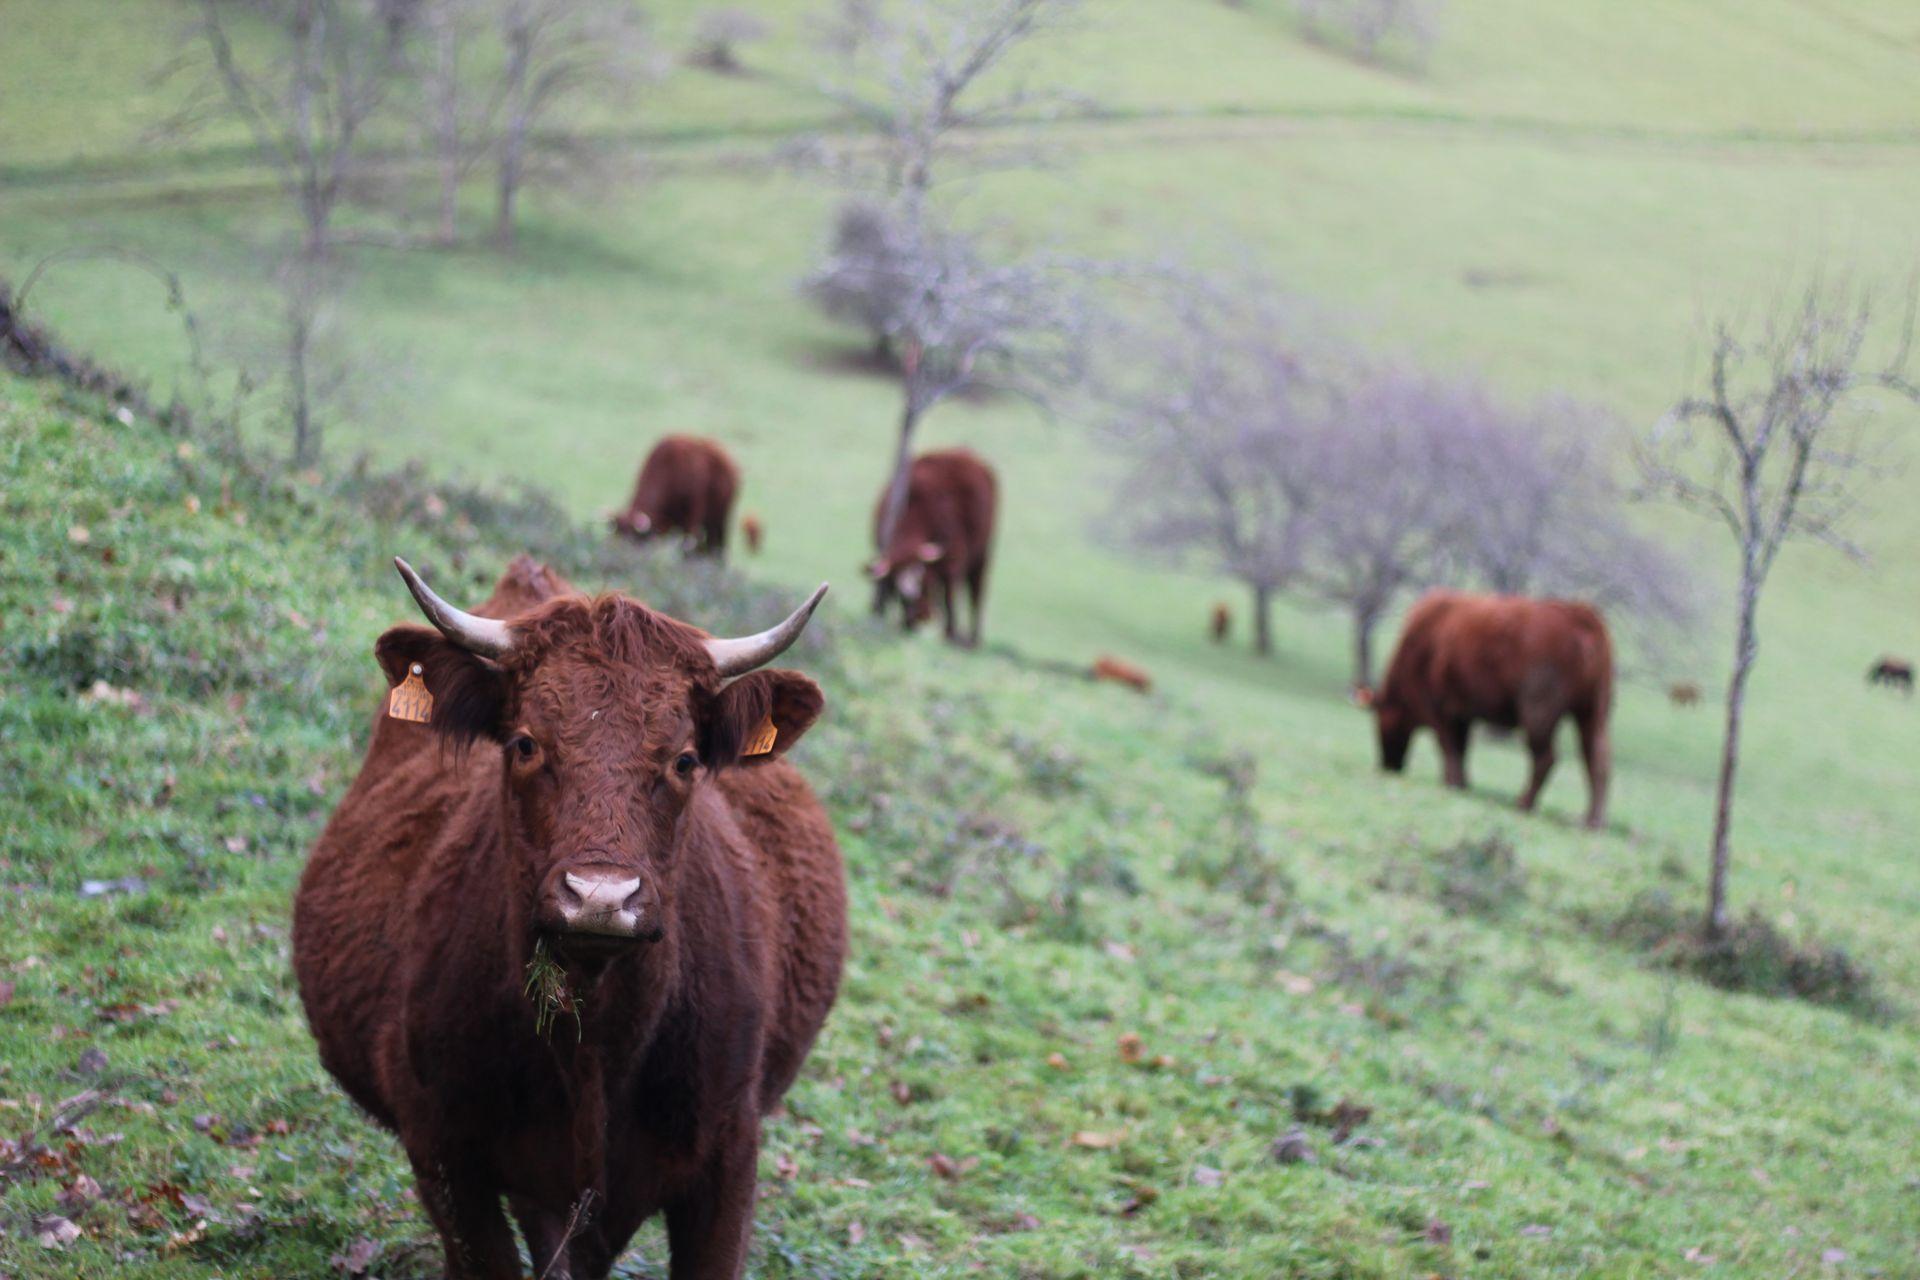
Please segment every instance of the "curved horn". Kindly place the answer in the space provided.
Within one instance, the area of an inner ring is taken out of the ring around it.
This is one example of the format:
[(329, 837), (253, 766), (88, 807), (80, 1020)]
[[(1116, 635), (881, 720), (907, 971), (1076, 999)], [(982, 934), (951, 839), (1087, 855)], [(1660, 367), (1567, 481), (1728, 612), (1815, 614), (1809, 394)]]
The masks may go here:
[(739, 638), (711, 638), (706, 641), (706, 648), (722, 678), (742, 675), (770, 662), (795, 642), (805, 628), (813, 612), (828, 590), (828, 584), (822, 583), (807, 600), (783, 621), (772, 628), (755, 635)]
[(435, 594), (404, 559), (395, 556), (395, 566), (428, 621), (453, 643), (479, 656), (498, 659), (509, 655), (515, 645), (511, 630), (504, 622), (471, 614), (454, 607)]

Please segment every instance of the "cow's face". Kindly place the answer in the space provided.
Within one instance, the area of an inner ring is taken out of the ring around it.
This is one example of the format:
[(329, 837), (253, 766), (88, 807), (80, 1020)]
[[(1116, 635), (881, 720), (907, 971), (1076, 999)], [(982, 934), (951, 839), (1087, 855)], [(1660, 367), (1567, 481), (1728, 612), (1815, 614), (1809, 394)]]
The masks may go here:
[(616, 535), (623, 536), (637, 542), (645, 542), (653, 535), (654, 530), (651, 518), (643, 511), (631, 510), (612, 514), (609, 519), (610, 528)]
[(902, 604), (904, 624), (909, 630), (931, 619), (933, 612), (932, 592), (929, 588), (929, 569), (944, 557), (944, 548), (938, 543), (924, 542), (905, 550), (877, 558), (869, 567), (870, 576), (889, 583)]
[(743, 640), (715, 640), (622, 596), (560, 598), (506, 624), (454, 611), (417, 584), (436, 605), (421, 602), (438, 629), (400, 626), (383, 635), (376, 650), (391, 680), (417, 664), (434, 703), (430, 725), (467, 749), (499, 753), (500, 810), (517, 916), (570, 956), (589, 956), (663, 938), (674, 922), (675, 885), (687, 857), (688, 810), (715, 772), (774, 759), (796, 742), (818, 715), (824, 702), (815, 682), (794, 671), (753, 670), (796, 638), (819, 595), (773, 631)]
[(1380, 749), (1381, 767), (1387, 771), (1398, 773), (1404, 769), (1415, 724), (1410, 714), (1397, 700), (1386, 694), (1376, 693), (1370, 697), (1371, 706), (1376, 718)]

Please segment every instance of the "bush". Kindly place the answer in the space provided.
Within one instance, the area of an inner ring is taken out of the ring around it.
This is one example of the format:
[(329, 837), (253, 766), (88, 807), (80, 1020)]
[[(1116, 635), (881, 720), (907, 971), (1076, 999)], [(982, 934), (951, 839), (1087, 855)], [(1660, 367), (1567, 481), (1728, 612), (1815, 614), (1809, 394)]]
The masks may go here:
[(1665, 889), (1650, 889), (1637, 894), (1619, 915), (1602, 923), (1605, 934), (1650, 952), (1654, 960), (1722, 989), (1782, 998), (1795, 998), (1881, 1021), (1893, 1012), (1880, 992), (1877, 976), (1842, 946), (1824, 941), (1809, 927), (1797, 940), (1754, 908), (1717, 937), (1707, 935), (1695, 910), (1681, 908)]

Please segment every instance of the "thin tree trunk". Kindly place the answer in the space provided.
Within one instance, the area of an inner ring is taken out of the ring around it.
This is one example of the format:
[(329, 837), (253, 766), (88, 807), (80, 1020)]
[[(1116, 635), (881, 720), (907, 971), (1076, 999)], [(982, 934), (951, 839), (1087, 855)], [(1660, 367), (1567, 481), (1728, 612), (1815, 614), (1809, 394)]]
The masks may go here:
[(288, 336), (288, 382), (289, 405), (294, 427), (294, 462), (297, 467), (309, 466), (318, 459), (318, 429), (312, 414), (309, 372), (309, 352), (311, 337), (311, 317), (309, 299), (304, 295), (308, 285), (304, 275), (292, 284), (293, 292), (289, 299)]
[(443, 245), (453, 245), (458, 239), (458, 196), (462, 164), (459, 112), (458, 38), (453, 15), (442, 14), (436, 34), (438, 49), (437, 122), (436, 133), (440, 174), (438, 242)]
[(1268, 656), (1272, 651), (1272, 589), (1264, 584), (1253, 584), (1252, 589), (1253, 600), (1254, 648), (1259, 655)]
[(1759, 588), (1751, 551), (1743, 565), (1735, 662), (1727, 694), (1726, 721), (1716, 798), (1716, 808), (1712, 845), (1706, 930), (1709, 937), (1720, 937), (1730, 922), (1726, 891), (1730, 860), (1731, 815), (1739, 754), (1739, 743), (1747, 682), (1757, 654), (1756, 618)]
[(521, 29), (509, 31), (507, 39), (509, 54), (506, 120), (501, 134), (498, 157), (498, 195), (494, 242), (499, 248), (511, 248), (516, 232), (517, 200), (523, 177), (525, 145), (529, 128), (527, 93), (531, 59), (531, 34)]
[[(906, 506), (914, 442), (920, 413), (909, 390), (901, 416), (896, 452), (876, 532), (877, 550), (883, 555), (890, 546)], [(876, 614), (882, 612), (891, 596), (891, 586), (887, 580), (876, 582), (873, 610)]]
[(1372, 634), (1377, 624), (1377, 616), (1370, 612), (1357, 611), (1354, 620), (1354, 657), (1355, 663), (1354, 682), (1357, 687), (1371, 689), (1373, 684)]

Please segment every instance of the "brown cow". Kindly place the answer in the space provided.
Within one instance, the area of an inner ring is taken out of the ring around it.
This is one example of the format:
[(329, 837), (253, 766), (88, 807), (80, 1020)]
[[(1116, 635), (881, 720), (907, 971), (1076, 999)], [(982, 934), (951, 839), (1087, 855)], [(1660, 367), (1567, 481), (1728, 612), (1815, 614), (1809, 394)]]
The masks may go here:
[[(970, 647), (978, 644), (981, 628), (982, 600), (996, 516), (997, 484), (994, 472), (971, 451), (956, 449), (926, 453), (915, 460), (910, 467), (906, 499), (892, 538), (867, 568), (877, 586), (876, 609), (881, 609), (894, 597), (901, 602), (904, 626), (909, 630), (932, 617), (934, 592), (938, 591), (944, 611), (946, 639)], [(964, 640), (959, 634), (955, 593), (964, 581), (970, 601), (971, 624)], [(875, 511), (875, 541), (878, 546), (887, 498), (884, 490)]]
[(609, 517), (613, 532), (642, 542), (654, 536), (679, 533), (687, 551), (724, 557), (730, 514), (739, 485), (739, 470), (725, 449), (714, 441), (683, 435), (671, 435), (661, 439), (645, 459), (627, 508)]
[(763, 525), (756, 515), (748, 512), (742, 520), (742, 531), (749, 553), (757, 555), (761, 551), (763, 537)]
[(1126, 661), (1102, 654), (1094, 662), (1091, 671), (1094, 680), (1117, 683), (1144, 694), (1151, 691), (1151, 679), (1143, 669)]
[(1915, 682), (1914, 668), (1912, 662), (1890, 656), (1883, 656), (1868, 670), (1868, 683), (1873, 685), (1884, 684), (1890, 688), (1903, 687), (1908, 696), (1913, 693)]
[(1679, 682), (1671, 685), (1668, 691), (1670, 702), (1676, 707), (1688, 707), (1696, 705), (1701, 701), (1702, 694), (1698, 685), (1691, 682)]
[(1226, 603), (1216, 603), (1212, 608), (1210, 620), (1210, 632), (1212, 640), (1217, 644), (1224, 643), (1228, 637), (1231, 625), (1231, 611)]
[(1532, 759), (1531, 776), (1518, 806), (1531, 811), (1554, 763), (1553, 733), (1564, 715), (1575, 718), (1589, 778), (1590, 801), (1586, 821), (1593, 829), (1603, 825), (1610, 768), (1608, 727), (1613, 677), (1611, 642), (1602, 617), (1592, 606), (1574, 602), (1434, 591), (1422, 598), (1410, 611), (1383, 684), (1372, 696), (1384, 769), (1402, 771), (1413, 732), (1421, 728), (1433, 729), (1443, 755), (1445, 784), (1462, 789), (1467, 785), (1465, 766), (1470, 726), (1476, 721), (1525, 732)]
[(501, 1200), (518, 1223), (537, 1275), (603, 1278), (642, 1221), (664, 1212), (674, 1277), (740, 1277), (754, 1208), (760, 1124), (792, 1082), (834, 1000), (846, 949), (844, 866), (826, 816), (803, 777), (781, 757), (821, 713), (822, 693), (804, 674), (762, 668), (798, 637), (825, 588), (770, 632), (718, 640), (617, 593), (590, 599), (522, 557), (477, 614), (446, 605), (403, 562), (397, 565), (432, 627), (397, 626), (374, 649), (391, 685), (418, 679), (432, 699), (425, 724), (406, 720), (400, 696), (376, 722), (362, 769), (313, 849), (294, 902), (293, 963), (322, 1062), (355, 1101), (400, 1138), (455, 1280), (517, 1280), (524, 1275)]

